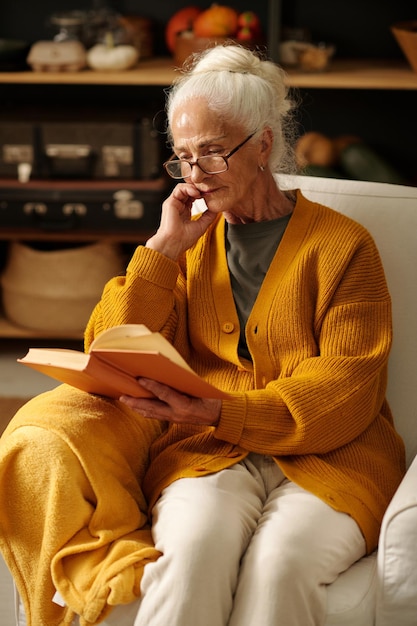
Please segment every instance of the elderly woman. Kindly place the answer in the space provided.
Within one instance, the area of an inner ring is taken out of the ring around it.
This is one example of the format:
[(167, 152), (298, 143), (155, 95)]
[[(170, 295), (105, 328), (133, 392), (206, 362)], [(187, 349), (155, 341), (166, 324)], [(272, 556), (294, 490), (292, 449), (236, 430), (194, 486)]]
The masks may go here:
[[(150, 446), (150, 460), (141, 483), (150, 509), (154, 546), (161, 555), (145, 565), (137, 600), (124, 608), (117, 607), (119, 622), (140, 626), (319, 626), (325, 622), (327, 585), (354, 562), (375, 548), (383, 513), (404, 472), (404, 447), (394, 428), (385, 395), (388, 356), (391, 343), (391, 306), (380, 258), (371, 237), (362, 226), (324, 206), (310, 202), (299, 192), (282, 192), (274, 174), (290, 170), (291, 152), (288, 143), (292, 106), (280, 67), (241, 46), (216, 47), (204, 53), (170, 90), (167, 108), (173, 155), (164, 168), (178, 183), (163, 205), (160, 227), (154, 235), (134, 252), (125, 276), (109, 281), (86, 329), (86, 347), (100, 331), (117, 324), (141, 323), (165, 335), (201, 376), (230, 394), (224, 400), (190, 398), (152, 380), (143, 378), (140, 383), (154, 394), (154, 399), (121, 398), (118, 405), (160, 427)], [(206, 210), (193, 217), (193, 206), (204, 201)]]
[[(153, 540), (162, 557), (145, 568), (135, 626), (232, 626), (321, 625), (326, 612), (326, 585), (376, 545), (382, 515), (403, 473), (403, 450), (385, 399), (386, 369), (391, 340), (390, 300), (375, 243), (361, 226), (327, 208), (309, 202), (299, 193), (281, 192), (273, 173), (288, 169), (287, 125), (292, 107), (280, 68), (243, 48), (232, 46), (210, 49), (171, 90), (168, 102), (168, 120), (174, 155), (164, 166), (170, 176), (180, 181), (163, 205), (161, 224), (155, 235), (134, 253), (125, 277), (109, 283), (87, 329), (88, 341), (106, 327), (119, 323), (141, 322), (167, 335), (198, 373), (231, 394), (224, 401), (189, 398), (148, 379), (141, 384), (156, 395), (156, 400), (122, 398), (123, 402), (146, 417), (162, 421), (166, 429), (151, 447), (151, 462), (143, 483), (152, 513)], [(194, 202), (203, 199), (208, 209), (196, 219), (191, 218)]]

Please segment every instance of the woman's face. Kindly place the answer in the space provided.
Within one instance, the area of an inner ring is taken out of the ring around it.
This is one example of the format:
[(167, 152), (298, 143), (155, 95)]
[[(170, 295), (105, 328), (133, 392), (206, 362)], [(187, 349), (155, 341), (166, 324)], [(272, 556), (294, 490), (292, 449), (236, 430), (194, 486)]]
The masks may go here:
[[(218, 174), (206, 174), (196, 164), (192, 168), (191, 175), (185, 180), (195, 185), (203, 196), (209, 209), (217, 213), (223, 212), (242, 217), (249, 217), (253, 215), (255, 198), (260, 196), (256, 193), (259, 181), (260, 165), (266, 165), (267, 157), (262, 151), (262, 140), (255, 136), (242, 146), (228, 161), (229, 169)], [(174, 112), (171, 125), (175, 153), (178, 158), (194, 162), (197, 158), (208, 155), (225, 155), (246, 139), (248, 130), (219, 117), (218, 113), (211, 111), (204, 99), (194, 99), (187, 102)], [(256, 130), (251, 128), (249, 132)]]

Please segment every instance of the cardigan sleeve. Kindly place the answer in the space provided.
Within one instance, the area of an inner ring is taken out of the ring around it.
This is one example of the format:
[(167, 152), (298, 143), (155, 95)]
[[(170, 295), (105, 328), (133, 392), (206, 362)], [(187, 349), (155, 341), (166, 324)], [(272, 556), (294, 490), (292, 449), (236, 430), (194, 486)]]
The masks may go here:
[[(179, 265), (160, 254), (143, 246), (139, 246), (135, 251), (128, 265), (125, 276), (114, 277), (105, 286), (100, 300), (93, 311), (86, 328), (84, 336), (84, 344), (87, 351), (95, 337), (101, 332), (113, 326), (132, 323), (139, 323), (144, 324), (153, 331), (161, 332), (173, 343), (184, 314), (184, 292), (182, 276)], [(185, 329), (183, 325), (183, 334)]]

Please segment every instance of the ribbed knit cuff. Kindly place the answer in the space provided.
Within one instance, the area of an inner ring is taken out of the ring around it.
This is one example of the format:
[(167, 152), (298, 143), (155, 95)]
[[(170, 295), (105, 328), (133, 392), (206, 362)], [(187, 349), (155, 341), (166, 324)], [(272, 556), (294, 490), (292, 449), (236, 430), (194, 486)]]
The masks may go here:
[(239, 444), (243, 430), (246, 413), (246, 398), (244, 394), (234, 397), (233, 400), (223, 400), (220, 420), (214, 432), (214, 436), (219, 439), (235, 444)]
[(139, 277), (164, 288), (173, 289), (176, 283), (179, 271), (179, 267), (178, 263), (168, 258), (156, 251), (144, 246), (139, 246), (135, 251), (128, 265), (127, 270), (128, 273), (136, 274)]

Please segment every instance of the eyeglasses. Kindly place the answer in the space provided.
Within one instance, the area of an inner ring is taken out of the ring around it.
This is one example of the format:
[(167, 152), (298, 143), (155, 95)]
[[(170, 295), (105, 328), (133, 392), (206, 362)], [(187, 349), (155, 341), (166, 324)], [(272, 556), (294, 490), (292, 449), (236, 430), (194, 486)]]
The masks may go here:
[(191, 176), (193, 166), (196, 165), (206, 174), (216, 174), (224, 172), (229, 169), (228, 159), (234, 154), (255, 135), (256, 131), (247, 137), (237, 146), (227, 154), (222, 156), (218, 155), (209, 155), (200, 157), (193, 161), (188, 161), (184, 159), (175, 159), (175, 154), (166, 162), (162, 165), (170, 176), (174, 179), (183, 179)]

